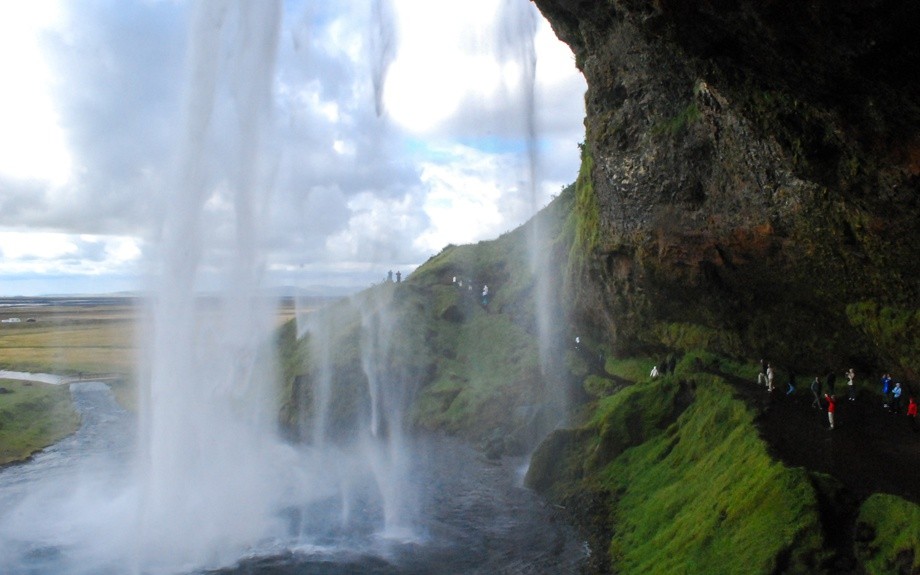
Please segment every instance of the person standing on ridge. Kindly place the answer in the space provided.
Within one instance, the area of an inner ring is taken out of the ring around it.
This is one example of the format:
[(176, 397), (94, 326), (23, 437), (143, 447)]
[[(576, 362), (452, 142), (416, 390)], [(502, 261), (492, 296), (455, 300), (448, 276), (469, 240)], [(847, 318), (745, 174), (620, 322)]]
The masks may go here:
[(855, 378), (855, 371), (852, 367), (846, 372), (848, 391), (848, 401), (855, 401), (856, 397)]
[(488, 303), (488, 295), (489, 291), (487, 285), (483, 285), (482, 296), (482, 303), (485, 307)]
[(766, 372), (767, 378), (767, 391), (772, 393), (774, 389), (774, 381), (775, 373), (773, 369), (771, 364), (768, 363)]
[(912, 431), (916, 432), (918, 428), (917, 423), (918, 406), (914, 397), (910, 397), (907, 412), (911, 429)]
[(829, 429), (832, 430), (835, 428), (835, 418), (834, 416), (836, 408), (836, 399), (833, 395), (825, 394), (825, 398), (828, 404), (827, 409), (829, 424)]

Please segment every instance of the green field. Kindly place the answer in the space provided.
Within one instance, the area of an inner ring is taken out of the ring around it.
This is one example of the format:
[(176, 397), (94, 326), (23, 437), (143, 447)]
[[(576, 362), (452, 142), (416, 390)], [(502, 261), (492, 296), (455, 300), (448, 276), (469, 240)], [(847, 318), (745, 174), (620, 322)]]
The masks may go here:
[(33, 453), (53, 443), (75, 431), (79, 423), (79, 417), (72, 406), (69, 386), (6, 380), (0, 380), (0, 443), (0, 465), (24, 459)]

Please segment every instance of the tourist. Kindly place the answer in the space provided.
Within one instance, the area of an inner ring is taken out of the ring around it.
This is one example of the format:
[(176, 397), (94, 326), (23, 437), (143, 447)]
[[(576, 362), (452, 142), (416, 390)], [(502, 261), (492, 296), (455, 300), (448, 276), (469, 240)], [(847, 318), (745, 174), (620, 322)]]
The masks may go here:
[(823, 406), (821, 401), (822, 385), (819, 377), (816, 376), (811, 384), (810, 388), (814, 396), (814, 400), (812, 406), (818, 409), (822, 409)]
[(482, 305), (485, 306), (488, 304), (488, 295), (489, 291), (487, 285), (483, 285), (482, 296)]
[(772, 393), (774, 389), (774, 380), (775, 374), (771, 364), (768, 363), (766, 372), (767, 380), (767, 391)]
[(827, 409), (829, 424), (829, 429), (833, 430), (835, 426), (835, 420), (834, 416), (836, 407), (836, 399), (833, 395), (825, 394), (825, 398), (827, 402)]
[(885, 373), (881, 379), (882, 386), (883, 404), (884, 409), (888, 409), (891, 401), (890, 397), (891, 389), (891, 377), (889, 373)]
[(855, 378), (855, 372), (853, 368), (851, 368), (846, 372), (848, 391), (848, 401), (855, 401), (856, 397)]
[(657, 365), (654, 365), (650, 373), (650, 377), (653, 379), (657, 379), (659, 376), (659, 371)]
[(909, 419), (911, 429), (916, 432), (918, 428), (917, 425), (917, 419), (918, 407), (916, 401), (914, 397), (910, 397), (907, 412)]
[(395, 275), (396, 277), (396, 283), (400, 283), (401, 281), (401, 271), (397, 271)]
[(764, 358), (760, 360), (761, 369), (758, 375), (758, 385), (767, 386), (767, 374), (768, 364)]
[(896, 414), (899, 413), (900, 409), (902, 393), (902, 388), (900, 382), (896, 382), (893, 387), (891, 391), (892, 398), (891, 405), (892, 412)]

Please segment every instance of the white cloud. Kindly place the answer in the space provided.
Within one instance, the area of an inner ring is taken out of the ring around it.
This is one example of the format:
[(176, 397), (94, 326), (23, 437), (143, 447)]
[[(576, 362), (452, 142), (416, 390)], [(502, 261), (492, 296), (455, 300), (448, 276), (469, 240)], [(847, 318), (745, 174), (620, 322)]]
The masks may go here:
[(41, 50), (42, 35), (51, 28), (59, 24), (61, 13), (56, 2), (41, 0), (26, 2), (0, 2), (0, 78), (5, 78), (0, 95), (0, 174), (17, 179), (32, 179), (44, 181), (58, 186), (64, 184), (70, 176), (72, 162), (58, 113), (50, 96), (50, 92), (53, 81), (51, 72)]
[[(276, 64), (274, 121), (260, 162), (268, 175), (258, 185), (272, 188), (266, 211), (272, 217), (259, 232), (266, 244), (265, 262), (282, 282), (300, 284), (332, 278), (364, 285), (397, 264), (405, 272), (448, 244), (490, 239), (519, 224), (577, 174), (584, 87), (568, 49), (557, 41), (545, 21), (537, 25), (536, 113), (539, 198), (530, 199), (524, 140), (526, 120), (519, 61), (500, 37), (499, 9), (509, 4), (487, 0), (447, 3), (424, 0), (392, 0), (398, 49), (387, 76), (385, 114), (377, 117), (370, 61), (371, 2), (286, 4)], [(66, 284), (68, 274), (136, 274), (143, 255), (153, 251), (174, 176), (189, 3), (129, 0), (87, 3), (38, 1), (0, 4), (0, 67), (7, 94), (0, 93), (0, 125), (31, 125), (34, 142), (16, 130), (0, 130), (0, 226), (17, 231), (0, 242), (5, 257), (0, 272), (0, 290), (16, 281), (15, 273), (57, 273)], [(238, 132), (235, 95), (223, 85), (218, 91), (210, 126), (203, 238), (232, 246), (235, 211), (229, 173), (238, 144), (229, 137)], [(73, 291), (66, 286), (35, 291)], [(523, 8), (533, 9), (528, 0), (518, 0)]]
[(122, 273), (127, 269), (133, 269), (139, 262), (142, 254), (141, 247), (136, 239), (129, 237), (9, 230), (0, 232), (0, 275), (32, 275), (51, 274), (94, 275), (114, 273)]

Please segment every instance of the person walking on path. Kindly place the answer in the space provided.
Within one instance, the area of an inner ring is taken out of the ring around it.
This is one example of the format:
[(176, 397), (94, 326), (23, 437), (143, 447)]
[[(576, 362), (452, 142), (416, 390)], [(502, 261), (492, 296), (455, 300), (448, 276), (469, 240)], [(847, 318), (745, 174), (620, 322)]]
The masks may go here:
[(890, 396), (891, 390), (891, 377), (889, 373), (885, 373), (881, 379), (882, 386), (883, 406), (886, 409), (888, 409), (891, 402)]
[(829, 429), (832, 430), (835, 428), (835, 421), (836, 399), (833, 395), (825, 394), (825, 398), (827, 402), (827, 409), (829, 424)]
[(856, 397), (855, 378), (855, 372), (853, 368), (850, 368), (847, 372), (848, 400), (851, 401), (855, 401)]
[(767, 363), (767, 373), (766, 371), (767, 378), (767, 391), (772, 393), (774, 389), (774, 381), (775, 373), (773, 369), (771, 364)]
[(822, 409), (823, 407), (821, 399), (822, 388), (822, 384), (819, 377), (816, 376), (811, 384), (810, 389), (813, 393), (814, 399), (812, 406), (817, 409)]
[(758, 385), (767, 386), (767, 373), (768, 365), (765, 359), (761, 359), (760, 362), (761, 368), (758, 374)]
[(900, 412), (902, 392), (901, 382), (896, 382), (894, 386), (891, 391), (892, 399), (891, 404), (892, 412), (896, 414)]
[(916, 401), (914, 397), (910, 397), (907, 412), (911, 429), (911, 430), (915, 432), (918, 430), (917, 423), (918, 406)]

